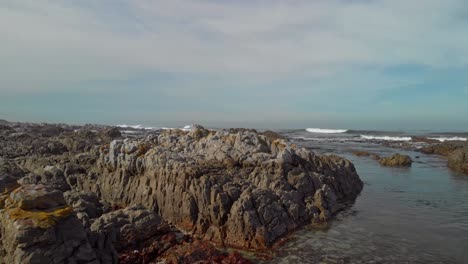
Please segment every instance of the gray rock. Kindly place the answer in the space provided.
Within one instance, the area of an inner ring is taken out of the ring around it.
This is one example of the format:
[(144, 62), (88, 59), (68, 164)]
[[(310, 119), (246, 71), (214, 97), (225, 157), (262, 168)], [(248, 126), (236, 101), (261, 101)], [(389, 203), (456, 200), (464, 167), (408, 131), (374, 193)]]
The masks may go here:
[(91, 244), (96, 251), (98, 258), (101, 263), (118, 263), (118, 256), (117, 251), (123, 249), (132, 245), (149, 239), (157, 235), (168, 231), (169, 227), (160, 217), (153, 212), (146, 209), (140, 206), (133, 206), (105, 214), (93, 222), (90, 228), (89, 240)]
[(0, 212), (0, 234), (1, 238), (0, 247), (0, 263), (10, 264), (49, 263), (97, 263), (96, 256), (87, 239), (87, 234), (74, 214), (72, 208), (66, 205), (61, 192), (39, 185), (28, 185), (20, 187), (12, 192), (8, 201)]
[[(279, 238), (304, 225), (317, 220), (313, 214), (322, 213), (321, 221), (327, 221), (332, 217), (339, 205), (356, 198), (363, 186), (351, 162), (336, 156), (317, 156), (304, 149), (297, 149), (283, 139), (275, 139), (247, 130), (240, 130), (235, 133), (224, 131), (214, 132), (196, 126), (191, 132), (165, 131), (158, 136), (157, 143), (143, 139), (129, 139), (112, 141), (107, 149), (101, 149), (95, 178), (81, 176), (77, 181), (77, 187), (85, 191), (99, 193), (102, 199), (114, 204), (122, 205), (141, 204), (148, 208), (156, 211), (165, 219), (184, 231), (219, 244), (255, 249), (269, 248)], [(319, 198), (323, 200), (319, 204), (312, 201)], [(321, 194), (316, 196), (316, 191), (321, 190)]]

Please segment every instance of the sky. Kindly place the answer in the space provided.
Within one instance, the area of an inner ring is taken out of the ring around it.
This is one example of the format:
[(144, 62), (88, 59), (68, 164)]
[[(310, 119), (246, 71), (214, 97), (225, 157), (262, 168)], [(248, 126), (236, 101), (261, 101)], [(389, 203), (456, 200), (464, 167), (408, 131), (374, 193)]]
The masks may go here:
[(303, 128), (308, 127), (363, 129), (468, 129), (468, 0), (293, 0), (287, 1), (265, 0), (192, 0), (124, 0), (36, 1), (0, 1), (0, 119), (15, 121), (120, 124), (140, 124), (154, 126), (180, 126), (193, 123), (214, 127)]

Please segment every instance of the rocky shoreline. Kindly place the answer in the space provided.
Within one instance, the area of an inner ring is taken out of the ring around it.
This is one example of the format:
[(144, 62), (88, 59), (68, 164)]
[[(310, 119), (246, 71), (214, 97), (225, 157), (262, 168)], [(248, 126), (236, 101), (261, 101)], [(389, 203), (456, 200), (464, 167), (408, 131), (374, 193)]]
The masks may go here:
[(90, 125), (82, 126), (71, 126), (63, 124), (37, 124), (1, 122), (0, 127), (0, 235), (2, 239), (0, 246), (0, 263), (174, 263), (248, 263), (252, 261), (233, 251), (226, 253), (222, 248), (234, 248), (259, 252), (270, 250), (289, 234), (306, 225), (331, 221), (335, 214), (354, 201), (364, 186), (352, 163), (345, 159), (332, 155), (317, 155), (307, 150), (298, 148), (276, 133), (242, 129), (215, 131), (196, 126), (189, 131), (175, 130), (140, 131), (127, 135), (114, 127)]

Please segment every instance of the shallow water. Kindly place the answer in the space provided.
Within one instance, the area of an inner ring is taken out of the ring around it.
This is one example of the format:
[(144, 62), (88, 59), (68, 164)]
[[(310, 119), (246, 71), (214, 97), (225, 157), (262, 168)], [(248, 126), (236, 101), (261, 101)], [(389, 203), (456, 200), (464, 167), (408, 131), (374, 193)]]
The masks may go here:
[[(468, 263), (468, 176), (452, 172), (446, 166), (446, 162), (442, 157), (385, 147), (374, 143), (338, 142), (296, 141), (299, 146), (308, 148), (319, 153), (333, 153), (344, 156), (352, 161), (365, 185), (363, 191), (351, 208), (339, 214), (327, 230), (307, 228), (294, 234), (291, 241), (278, 251), (272, 261), (274, 263)], [(385, 156), (397, 152), (410, 155), (414, 161), (412, 168), (395, 168), (383, 167), (370, 157), (358, 157), (351, 155), (351, 150), (367, 150)]]

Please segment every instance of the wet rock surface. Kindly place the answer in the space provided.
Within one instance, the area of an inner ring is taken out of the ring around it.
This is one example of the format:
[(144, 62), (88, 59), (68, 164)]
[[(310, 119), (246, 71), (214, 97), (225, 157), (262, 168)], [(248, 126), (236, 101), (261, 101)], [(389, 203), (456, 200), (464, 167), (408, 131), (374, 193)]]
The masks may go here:
[(410, 167), (412, 163), (412, 160), (410, 156), (406, 155), (402, 155), (398, 153), (388, 157), (383, 157), (378, 160), (381, 165), (383, 166), (402, 167)]
[(448, 158), (448, 167), (451, 168), (456, 171), (466, 174), (468, 174), (468, 146), (466, 146), (462, 148), (459, 148), (451, 153)]
[(1, 226), (0, 263), (39, 263), (46, 258), (53, 259), (52, 263), (153, 263), (164, 260), (168, 263), (249, 263), (238, 253), (223, 253), (216, 248), (224, 246), (252, 250), (268, 250), (282, 238), (304, 225), (330, 221), (336, 213), (354, 200), (362, 189), (363, 185), (352, 163), (335, 155), (318, 155), (289, 143), (287, 139), (271, 131), (259, 132), (247, 129), (215, 131), (196, 126), (189, 132), (180, 130), (146, 131), (125, 139), (118, 129), (104, 126), (81, 126), (11, 123), (7, 122), (0, 127), (0, 210)]
[(445, 142), (437, 144), (428, 146), (421, 149), (421, 152), (428, 154), (436, 154), (446, 156), (448, 160), (447, 166), (455, 171), (466, 174), (468, 174), (468, 142)]

